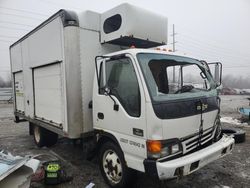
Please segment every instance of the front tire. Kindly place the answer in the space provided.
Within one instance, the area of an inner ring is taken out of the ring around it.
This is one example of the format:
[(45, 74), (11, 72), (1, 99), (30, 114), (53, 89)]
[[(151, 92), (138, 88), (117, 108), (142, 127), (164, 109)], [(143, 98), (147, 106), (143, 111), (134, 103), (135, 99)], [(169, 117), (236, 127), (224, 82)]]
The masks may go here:
[(33, 125), (33, 131), (34, 141), (37, 146), (40, 147), (46, 146), (49, 147), (57, 143), (58, 138), (58, 134), (57, 134), (46, 129), (42, 127), (35, 125)]
[(123, 188), (128, 187), (130, 183), (131, 184), (134, 172), (126, 166), (126, 162), (125, 161), (124, 156), (120, 148), (115, 144), (111, 142), (107, 142), (102, 145), (102, 146), (100, 150), (99, 157), (99, 164), (102, 175), (105, 181), (110, 187), (117, 188)]
[(246, 132), (244, 130), (235, 128), (223, 128), (222, 130), (222, 134), (230, 135), (234, 135), (233, 136), (235, 140), (235, 143), (241, 143), (245, 142), (245, 140)]

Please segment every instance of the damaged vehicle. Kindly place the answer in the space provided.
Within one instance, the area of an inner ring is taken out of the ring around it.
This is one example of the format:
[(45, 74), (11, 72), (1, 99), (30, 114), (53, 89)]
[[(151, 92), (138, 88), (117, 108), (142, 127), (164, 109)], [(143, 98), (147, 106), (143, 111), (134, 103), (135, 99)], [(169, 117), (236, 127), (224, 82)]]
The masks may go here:
[(101, 14), (91, 11), (87, 11), (80, 13), (64, 10), (58, 12), (11, 46), (10, 51), (13, 84), (14, 112), (17, 122), (21, 119), (29, 121), (30, 134), (34, 135), (35, 142), (39, 147), (52, 145), (56, 143), (59, 135), (72, 139), (82, 139), (83, 151), (87, 159), (98, 154), (100, 169), (104, 179), (112, 187), (126, 187), (133, 180), (135, 171), (147, 173), (162, 180), (187, 175), (215, 160), (231, 153), (234, 145), (234, 138), (225, 135), (221, 136), (221, 128), (219, 116), (220, 104), (217, 89), (221, 81), (221, 63), (214, 63), (215, 69), (214, 75), (206, 62), (167, 51), (158, 47), (167, 43), (167, 18), (140, 8), (127, 4), (123, 4)]

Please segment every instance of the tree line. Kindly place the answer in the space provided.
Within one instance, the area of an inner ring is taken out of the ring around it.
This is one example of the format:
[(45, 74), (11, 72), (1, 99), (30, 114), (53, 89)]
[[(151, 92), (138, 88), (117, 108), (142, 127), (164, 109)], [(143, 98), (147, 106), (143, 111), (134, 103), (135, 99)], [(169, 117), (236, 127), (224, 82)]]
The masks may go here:
[(250, 75), (246, 77), (238, 76), (227, 75), (223, 77), (222, 82), (223, 86), (225, 87), (241, 89), (250, 89)]
[(10, 76), (5, 79), (3, 79), (0, 75), (0, 88), (3, 87), (7, 87), (5, 88), (10, 87), (11, 87), (12, 83), (11, 85), (11, 80)]

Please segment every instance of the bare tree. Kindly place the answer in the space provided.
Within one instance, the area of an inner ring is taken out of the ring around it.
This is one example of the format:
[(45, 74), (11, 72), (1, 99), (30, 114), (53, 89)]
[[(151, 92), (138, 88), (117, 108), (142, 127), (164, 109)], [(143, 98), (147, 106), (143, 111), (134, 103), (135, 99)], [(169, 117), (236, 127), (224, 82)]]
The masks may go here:
[(11, 87), (12, 86), (11, 75), (9, 73), (5, 81), (5, 87)]
[(250, 89), (250, 76), (245, 77), (239, 76), (226, 75), (227, 76), (224, 76), (222, 81), (223, 85), (223, 86), (232, 88), (245, 89)]
[(0, 75), (0, 87), (4, 87), (5, 84), (3, 79)]

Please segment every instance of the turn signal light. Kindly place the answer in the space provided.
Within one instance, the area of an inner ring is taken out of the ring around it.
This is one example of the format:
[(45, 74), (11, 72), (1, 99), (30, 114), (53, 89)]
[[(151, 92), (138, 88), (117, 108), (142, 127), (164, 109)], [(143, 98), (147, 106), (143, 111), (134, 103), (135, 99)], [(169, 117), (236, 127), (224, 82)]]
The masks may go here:
[(153, 140), (148, 140), (147, 143), (147, 148), (148, 152), (153, 153), (157, 153), (161, 152), (162, 148), (162, 145), (161, 141)]

